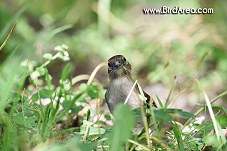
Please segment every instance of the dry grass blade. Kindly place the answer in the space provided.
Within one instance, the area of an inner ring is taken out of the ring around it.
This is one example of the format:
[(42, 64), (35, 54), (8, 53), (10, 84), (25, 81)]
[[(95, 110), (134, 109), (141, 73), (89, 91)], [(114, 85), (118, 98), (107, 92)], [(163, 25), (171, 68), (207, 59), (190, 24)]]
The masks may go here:
[[(150, 142), (150, 137), (149, 132), (148, 125), (144, 111), (143, 104), (144, 103), (140, 101), (140, 108), (143, 122), (146, 134), (147, 145), (150, 146), (151, 145)], [(142, 89), (139, 84), (137, 84), (138, 86), (139, 91), (143, 98), (143, 101), (146, 102), (146, 100)]]
[[(220, 94), (209, 102), (212, 104), (220, 98), (221, 98), (226, 95), (227, 95), (227, 90), (225, 91), (224, 92)], [(200, 114), (205, 108), (206, 107), (201, 107), (194, 115), (196, 116)], [(185, 126), (181, 129), (184, 129), (193, 119), (194, 118), (190, 118), (184, 125)]]
[(211, 117), (214, 127), (216, 136), (217, 136), (218, 141), (220, 141), (220, 137), (221, 137), (220, 131), (218, 127), (218, 124), (215, 118), (215, 115), (214, 115), (210, 101), (206, 93), (205, 92), (204, 90), (203, 93), (208, 109), (209, 113)]
[(140, 144), (137, 142), (130, 139), (128, 139), (128, 143), (129, 142), (138, 146), (142, 148), (144, 149), (142, 150), (150, 151), (150, 149), (145, 146)]
[(156, 142), (158, 143), (168, 151), (169, 151), (173, 150), (168, 146), (166, 144), (162, 143), (162, 140), (160, 140), (157, 138), (153, 136), (152, 135), (152, 139)]
[(87, 83), (89, 85), (90, 85), (94, 78), (96, 74), (102, 67), (107, 65), (106, 62), (103, 62), (99, 64), (93, 71)]
[(90, 76), (91, 75), (86, 74), (82, 74), (77, 76), (76, 76), (72, 79), (72, 83), (73, 85), (81, 81), (85, 80), (89, 80)]
[(179, 96), (187, 90), (187, 88), (184, 89), (172, 100), (168, 106), (168, 108), (170, 108)]
[(194, 78), (199, 87), (202, 92), (204, 96), (205, 100), (210, 116), (213, 123), (214, 128), (215, 132), (216, 135), (219, 142), (222, 142), (219, 144), (224, 143), (226, 143), (226, 140), (224, 135), (220, 128), (220, 126), (218, 122), (216, 121), (214, 113), (212, 109), (212, 107), (211, 102), (208, 96), (204, 90), (203, 89), (199, 82), (196, 78)]
[(6, 44), (8, 40), (12, 34), (15, 28), (18, 21), (18, 19), (17, 19), (14, 24), (10, 31), (5, 40), (0, 47), (0, 51), (3, 49)]
[[(225, 91), (216, 97), (212, 100), (209, 102), (212, 104), (220, 98), (226, 95), (227, 95), (227, 90)], [(203, 111), (204, 109), (204, 107), (201, 108), (194, 114), (197, 115)]]
[(132, 93), (134, 88), (135, 88), (136, 84), (137, 84), (137, 80), (136, 80), (133, 85), (124, 103), (125, 104), (127, 104), (128, 101), (130, 96), (131, 96)]

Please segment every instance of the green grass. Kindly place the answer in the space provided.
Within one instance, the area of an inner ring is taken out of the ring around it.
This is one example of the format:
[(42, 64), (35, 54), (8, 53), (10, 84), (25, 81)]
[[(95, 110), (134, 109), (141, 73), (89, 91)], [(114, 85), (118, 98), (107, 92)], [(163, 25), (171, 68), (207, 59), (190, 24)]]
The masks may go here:
[[(88, 104), (93, 99), (103, 99), (103, 89), (101, 83), (92, 83), (91, 79), (89, 84), (84, 83), (80, 84), (79, 89), (74, 90), (71, 75), (71, 65), (67, 64), (63, 70), (58, 85), (53, 85), (52, 78), (47, 68), (49, 64), (57, 59), (68, 62), (69, 58), (66, 45), (55, 47), (56, 55), (47, 54), (43, 55), (46, 60), (42, 65), (34, 66), (32, 61), (26, 59), (21, 63), (12, 56), (8, 58), (0, 68), (1, 74), (0, 78), (1, 88), (0, 122), (1, 130), (1, 141), (0, 148), (5, 151), (10, 150), (14, 151), (21, 150), (95, 150), (97, 149), (114, 151), (119, 150), (205, 150), (207, 148), (214, 150), (226, 150), (226, 139), (221, 129), (227, 126), (226, 110), (218, 106), (214, 107), (210, 106), (218, 99), (227, 94), (227, 90), (212, 100), (209, 99), (203, 89), (201, 88), (205, 97), (206, 101), (205, 105), (195, 113), (191, 113), (178, 109), (170, 108), (173, 101), (177, 101), (175, 96), (171, 103), (163, 104), (163, 101), (156, 95), (160, 108), (151, 108), (149, 112), (151, 113), (150, 119), (146, 119), (143, 109), (132, 112), (128, 106), (123, 104), (119, 106), (114, 113), (114, 119), (111, 119), (109, 113), (105, 113), (96, 108), (96, 114), (90, 110), (81, 117), (78, 113), (85, 107), (77, 104), (82, 103)], [(195, 120), (199, 113), (206, 111), (208, 106), (210, 118), (199, 124)], [(135, 134), (131, 131), (138, 121), (146, 125), (150, 130), (146, 128), (139, 134)], [(75, 116), (77, 116), (82, 125), (71, 126), (67, 126), (67, 123), (72, 123)], [(114, 126), (108, 126), (99, 117), (105, 114), (106, 121), (112, 120)], [(11, 66), (15, 66), (17, 70), (7, 70)], [(29, 84), (25, 86), (25, 79), (29, 80)], [(213, 110), (219, 110), (214, 116)], [(179, 120), (184, 118), (186, 122)], [(168, 96), (172, 95), (170, 90)], [(94, 78), (94, 73), (91, 78)], [(98, 119), (93, 119), (98, 116)], [(46, 101), (50, 103), (43, 103)]]

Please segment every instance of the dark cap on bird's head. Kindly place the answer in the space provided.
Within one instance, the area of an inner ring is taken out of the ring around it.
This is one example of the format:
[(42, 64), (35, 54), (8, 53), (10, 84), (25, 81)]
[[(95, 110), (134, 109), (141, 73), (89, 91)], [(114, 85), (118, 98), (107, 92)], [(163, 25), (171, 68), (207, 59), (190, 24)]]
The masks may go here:
[(112, 57), (108, 60), (108, 69), (109, 77), (113, 79), (119, 76), (126, 75), (126, 76), (130, 76), (131, 74), (130, 75), (131, 66), (123, 55), (116, 55)]

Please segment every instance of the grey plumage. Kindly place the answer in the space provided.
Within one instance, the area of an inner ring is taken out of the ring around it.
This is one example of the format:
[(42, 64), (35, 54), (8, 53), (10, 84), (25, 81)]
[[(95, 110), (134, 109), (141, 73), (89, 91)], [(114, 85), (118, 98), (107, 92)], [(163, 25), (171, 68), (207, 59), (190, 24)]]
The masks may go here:
[[(130, 91), (133, 86), (134, 82), (132, 79), (128, 79), (127, 77), (122, 77), (110, 81), (109, 87), (106, 93), (105, 97), (110, 111), (113, 112), (115, 106), (120, 103), (124, 103), (126, 99), (129, 94)], [(140, 101), (142, 101), (139, 97), (138, 93), (136, 89), (134, 89), (131, 94), (129, 98), (128, 103), (132, 108), (138, 108), (140, 104), (139, 100)]]
[[(133, 86), (134, 82), (134, 81), (131, 77), (131, 66), (124, 56), (120, 55), (118, 55), (111, 57), (108, 61), (108, 67), (109, 79), (110, 81), (109, 86), (105, 95), (105, 99), (107, 103), (109, 109), (111, 113), (113, 113), (115, 106), (120, 103), (124, 103)], [(131, 94), (127, 103), (133, 108), (138, 108), (140, 105), (140, 101), (142, 101), (139, 96), (139, 91), (137, 85), (133, 90)], [(149, 107), (150, 96), (146, 93), (144, 91), (144, 94), (147, 99), (147, 107)]]

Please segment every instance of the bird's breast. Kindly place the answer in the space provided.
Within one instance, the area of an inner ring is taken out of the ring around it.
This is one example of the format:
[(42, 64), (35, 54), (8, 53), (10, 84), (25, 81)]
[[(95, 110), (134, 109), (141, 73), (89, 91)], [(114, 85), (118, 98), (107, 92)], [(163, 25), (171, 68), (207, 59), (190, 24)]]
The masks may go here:
[[(120, 77), (122, 78), (118, 78), (111, 81), (109, 87), (108, 92), (109, 90), (109, 100), (111, 104), (115, 106), (116, 105), (119, 103), (124, 103), (132, 88), (134, 83), (134, 81), (125, 77)], [(138, 94), (139, 94), (136, 89), (137, 88), (134, 88), (131, 94), (127, 103), (133, 108), (138, 108), (140, 103), (140, 99)]]

